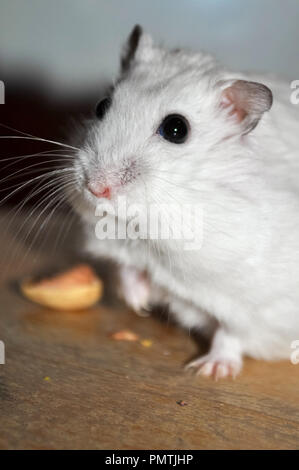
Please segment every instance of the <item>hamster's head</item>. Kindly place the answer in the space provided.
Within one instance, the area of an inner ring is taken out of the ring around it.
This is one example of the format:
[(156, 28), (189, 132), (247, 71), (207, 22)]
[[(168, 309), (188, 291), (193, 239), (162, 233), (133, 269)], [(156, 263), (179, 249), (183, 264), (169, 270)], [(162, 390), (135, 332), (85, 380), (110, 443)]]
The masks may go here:
[(87, 123), (85, 140), (74, 162), (77, 195), (75, 205), (84, 216), (92, 220), (95, 214), (95, 208), (101, 199), (115, 205), (119, 196), (125, 196), (128, 204), (148, 204), (191, 203), (204, 192), (208, 184), (218, 184), (215, 172), (219, 166), (219, 155), (225, 153), (225, 158), (229, 158), (229, 145), (247, 146), (248, 137), (266, 111), (270, 109), (272, 102), (272, 92), (262, 84), (231, 78), (225, 70), (221, 68), (213, 58), (205, 54), (179, 50), (169, 50), (155, 45), (149, 35), (142, 32), (141, 27), (135, 26), (123, 50), (120, 75), (110, 95), (98, 104), (94, 120)]

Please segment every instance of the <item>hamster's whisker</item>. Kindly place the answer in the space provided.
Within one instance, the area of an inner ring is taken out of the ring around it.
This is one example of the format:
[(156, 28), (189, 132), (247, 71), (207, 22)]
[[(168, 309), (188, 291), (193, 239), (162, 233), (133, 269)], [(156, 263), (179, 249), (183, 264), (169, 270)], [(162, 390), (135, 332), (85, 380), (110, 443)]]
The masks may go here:
[[(43, 198), (39, 203), (34, 205), (34, 207), (31, 212), (23, 223), (19, 228), (17, 232), (13, 235), (11, 244), (16, 240), (25, 225), (26, 222), (31, 219), (33, 215), (39, 207), (43, 205), (50, 198), (50, 203), (46, 207), (50, 207), (52, 203), (61, 198), (61, 193), (60, 195), (58, 191), (62, 189), (61, 184), (58, 189), (54, 192), (52, 192)], [(47, 189), (50, 189), (59, 183), (59, 177), (56, 181), (52, 181), (45, 183), (43, 183), (41, 187), (36, 190), (32, 191), (32, 193), (28, 195), (26, 199), (20, 203), (15, 211), (14, 215), (10, 219), (8, 224), (6, 227), (5, 234), (9, 230), (14, 220), (27, 202), (33, 197), (37, 195), (38, 193)], [(53, 193), (58, 192), (57, 197), (53, 200)], [(64, 183), (64, 187), (67, 183), (64, 179), (60, 177), (61, 181)], [(31, 231), (31, 230), (28, 230), (27, 232), (26, 241)], [(10, 246), (7, 252), (7, 256), (10, 255)], [(34, 227), (38, 221), (39, 216), (33, 225)], [(10, 257), (11, 261), (13, 261), (15, 257)], [(70, 181), (69, 184), (73, 184)], [(7, 270), (9, 267), (7, 265)]]
[[(34, 209), (29, 216), (30, 218), (36, 211), (36, 210), (40, 208), (43, 204), (50, 199), (50, 200), (38, 215), (32, 227), (33, 228), (36, 224), (44, 212), (50, 207), (51, 207), (52, 202), (55, 205), (56, 201), (60, 201), (61, 204), (66, 202), (65, 201), (62, 197), (60, 200), (61, 194), (58, 193), (61, 189), (60, 187), (58, 188), (52, 192), (39, 203), (36, 205)], [(29, 234), (30, 233), (28, 233), (24, 241), (28, 238)], [(39, 231), (44, 226), (42, 225), (39, 229)], [(54, 200), (53, 198), (54, 195)]]
[(52, 175), (51, 175), (49, 171), (45, 176), (45, 174), (39, 175), (33, 178), (32, 178), (19, 186), (5, 197), (0, 200), (0, 206), (7, 200), (13, 196), (16, 193), (22, 189), (35, 181), (46, 177), (55, 175), (55, 174), (60, 173), (66, 171), (70, 171), (70, 169), (68, 167), (67, 169), (57, 170), (53, 170), (53, 171)]
[[(74, 152), (71, 150), (67, 149), (63, 149), (63, 153), (59, 153), (57, 152), (62, 152), (62, 149), (50, 149), (52, 150), (47, 150), (30, 154), (28, 154), (13, 156), (5, 158), (0, 158), (0, 162), (11, 161), (13, 160), (12, 164), (14, 164), (15, 160), (22, 160), (27, 158), (31, 158), (41, 156), (62, 156), (68, 159), (69, 159), (73, 160), (75, 157), (75, 153), (67, 155), (65, 152)], [(7, 165), (5, 168), (11, 165)]]
[[(33, 229), (36, 225), (36, 224), (40, 219), (43, 214), (54, 204), (54, 206), (49, 215), (47, 216), (38, 229), (26, 253), (24, 258), (28, 255), (31, 249), (33, 248), (34, 244), (38, 238), (39, 235), (42, 231), (45, 225), (50, 222), (50, 221), (52, 217), (55, 212), (61, 205), (66, 203), (65, 199), (63, 198), (60, 199), (60, 195), (59, 194), (54, 197), (54, 200), (50, 200), (50, 202), (48, 203), (37, 217), (32, 227)], [(28, 240), (29, 233), (28, 233), (24, 241)], [(52, 198), (52, 193), (51, 196)]]
[[(38, 183), (27, 196), (26, 198), (17, 205), (18, 206), (14, 208), (7, 214), (10, 215), (13, 211), (15, 212), (13, 216), (6, 227), (5, 233), (7, 231), (11, 225), (18, 214), (23, 208), (32, 198), (37, 196), (40, 193), (52, 188), (53, 187), (55, 187), (55, 185), (69, 182), (66, 180), (64, 180), (63, 176), (60, 177), (56, 179), (56, 180), (44, 183), (40, 186), (41, 182), (39, 181)], [(38, 203), (43, 203), (44, 199), (43, 199)], [(30, 217), (32, 213), (33, 212), (31, 212), (28, 217)], [(45, 194), (44, 198), (47, 196)], [(36, 205), (32, 207), (36, 207)], [(64, 187), (63, 185), (62, 188)]]
[[(28, 229), (27, 234), (24, 238), (23, 241), (25, 244), (32, 230), (36, 225), (42, 215), (45, 211), (46, 210), (54, 204), (56, 208), (57, 199), (60, 203), (63, 201), (56, 197), (55, 198), (50, 200), (49, 202), (43, 210), (38, 216), (31, 227), (31, 228), (30, 232)], [(29, 247), (24, 254), (23, 258), (21, 263), (19, 263), (19, 267), (20, 269), (23, 265), (25, 260), (33, 247), (38, 235), (43, 227), (45, 222), (46, 221), (48, 217), (47, 217), (40, 227), (37, 233), (34, 237), (32, 242), (30, 243)], [(10, 265), (17, 259), (18, 255), (21, 250), (23, 250), (23, 247), (16, 247), (11, 256), (11, 260)], [(17, 238), (21, 230), (24, 226), (24, 221), (22, 225), (20, 228), (14, 238), (14, 240)]]
[[(25, 168), (22, 168), (12, 173), (1, 179), (0, 178), (0, 183), (2, 183), (8, 179), (12, 178), (13, 176), (18, 174), (24, 172), (25, 169), (27, 170), (31, 168), (33, 168), (49, 163), (61, 162), (61, 160), (54, 159), (52, 160), (48, 160), (41, 162), (39, 162), (29, 165)], [(56, 169), (56, 171), (59, 171), (60, 169)], [(40, 168), (40, 170), (43, 170), (43, 168)], [(62, 169), (64, 168), (60, 168)]]
[[(24, 200), (19, 203), (24, 205), (32, 198), (38, 195), (39, 193), (44, 191), (53, 186), (60, 184), (69, 182), (69, 180), (66, 175), (58, 175), (54, 180), (46, 181), (44, 182), (41, 178), (25, 198)], [(44, 175), (45, 179), (49, 175)]]
[[(34, 221), (31, 227), (31, 231), (27, 231), (27, 234), (23, 240), (25, 244), (31, 232), (34, 228), (44, 213), (53, 205), (55, 205), (51, 212), (46, 218), (40, 226), (38, 231), (34, 237), (27, 251), (24, 256), (22, 264), (19, 266), (21, 267), (27, 256), (33, 247), (36, 240), (46, 224), (54, 213), (57, 208), (62, 205), (65, 201), (58, 192), (62, 189), (61, 186), (46, 196), (36, 205), (34, 207), (27, 218), (22, 224), (16, 234), (14, 235), (13, 240), (17, 238), (27, 222), (31, 218), (38, 208), (47, 202), (45, 206)], [(72, 182), (64, 183), (64, 187), (68, 185), (74, 184)], [(15, 258), (16, 250), (15, 250), (12, 256), (12, 261)]]
[(51, 140), (37, 137), (17, 136), (12, 136), (6, 135), (8, 136), (2, 136), (1, 134), (0, 139), (16, 139), (31, 140), (36, 141), (49, 143), (74, 150), (77, 151), (81, 150), (80, 149), (66, 144)]
[[(69, 166), (71, 164), (73, 160), (68, 158), (63, 155), (55, 154), (50, 154), (48, 153), (43, 155), (43, 157), (54, 157), (49, 160), (36, 161), (36, 165), (43, 165), (46, 163), (56, 163), (60, 164), (61, 168), (65, 167), (68, 163)], [(7, 168), (14, 167), (18, 162), (14, 161), (2, 167), (0, 171), (4, 174), (4, 170), (7, 170)], [(27, 161), (28, 156), (24, 157), (22, 157), (22, 159), (27, 165)], [(21, 171), (30, 167), (29, 165), (28, 165), (21, 167)], [(56, 167), (56, 169), (61, 169), (58, 167)], [(2, 161), (4, 160), (0, 160), (0, 164)], [(28, 162), (29, 163), (31, 163), (31, 161)]]
[[(53, 177), (53, 175), (51, 175), (51, 172), (46, 172), (48, 173), (44, 175), (40, 175), (44, 178), (40, 178), (37, 182), (38, 183), (34, 186), (33, 187), (28, 194), (30, 195), (33, 190), (34, 192), (34, 189), (39, 187), (41, 183), (42, 183), (48, 178)], [(67, 175), (60, 175), (60, 177), (56, 175), (54, 175), (56, 179), (54, 180), (52, 179), (53, 184), (55, 184), (59, 182), (61, 179), (63, 182), (63, 176), (65, 176), (67, 182), (69, 179)], [(19, 187), (19, 183), (16, 183), (8, 187), (1, 190), (0, 191), (6, 191), (6, 190)], [(38, 170), (37, 170), (30, 172), (30, 176), (31, 175), (34, 173), (38, 172)], [(32, 184), (34, 184), (34, 181), (32, 181), (36, 178), (31, 178), (31, 180)], [(27, 196), (26, 195), (25, 202), (27, 198)]]
[[(77, 217), (77, 215), (74, 210), (72, 206), (71, 205), (65, 217), (65, 219), (61, 226), (56, 238), (55, 243), (52, 250), (52, 254), (54, 254), (55, 253), (58, 246), (58, 243), (63, 243), (63, 242), (69, 233), (72, 225)], [(66, 222), (68, 222), (67, 224), (66, 226)], [(72, 197), (71, 200), (73, 199)]]
[[(41, 171), (40, 167), (36, 169), (34, 169), (28, 170), (23, 172), (21, 176), (26, 176), (33, 175), (37, 173), (39, 174)], [(53, 173), (49, 170), (53, 170), (53, 166), (49, 166), (41, 169), (46, 172), (43, 174), (46, 176), (49, 174)], [(17, 183), (10, 186), (5, 186), (4, 188), (0, 189), (0, 192), (7, 191), (7, 190), (12, 188), (18, 186), (19, 183)], [(21, 178), (20, 177), (20, 175), (14, 175), (16, 176), (11, 176), (9, 177), (9, 181), (17, 179)], [(55, 172), (58, 170), (54, 170)]]
[(79, 149), (73, 146), (59, 142), (51, 140), (44, 139), (36, 136), (32, 134), (24, 132), (12, 127), (2, 123), (0, 123), (0, 126), (12, 131), (16, 132), (22, 136), (17, 136), (15, 137), (19, 137), (23, 136), (35, 140), (51, 143), (58, 145), (78, 151), (79, 151)]

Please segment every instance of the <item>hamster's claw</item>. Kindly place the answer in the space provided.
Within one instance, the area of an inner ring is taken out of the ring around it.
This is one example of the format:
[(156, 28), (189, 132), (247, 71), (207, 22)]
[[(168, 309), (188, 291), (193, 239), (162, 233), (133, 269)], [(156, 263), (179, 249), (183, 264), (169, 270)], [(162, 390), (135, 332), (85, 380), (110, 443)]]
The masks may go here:
[(196, 375), (214, 378), (215, 382), (219, 379), (226, 378), (231, 378), (235, 379), (240, 372), (242, 367), (242, 363), (240, 361), (224, 358), (223, 359), (214, 357), (213, 354), (208, 354), (193, 361), (186, 366), (184, 370), (189, 370), (191, 369), (196, 370)]

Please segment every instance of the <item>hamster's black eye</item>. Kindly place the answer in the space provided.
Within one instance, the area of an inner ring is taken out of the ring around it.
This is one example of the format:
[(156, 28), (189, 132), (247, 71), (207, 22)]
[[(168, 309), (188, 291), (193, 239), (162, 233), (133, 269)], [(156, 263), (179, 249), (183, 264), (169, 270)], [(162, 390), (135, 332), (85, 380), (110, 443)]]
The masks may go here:
[(179, 144), (183, 143), (187, 140), (189, 129), (189, 125), (187, 120), (183, 116), (174, 114), (173, 115), (169, 115), (165, 118), (161, 124), (158, 129), (158, 133), (165, 139), (173, 143)]
[(95, 112), (98, 119), (102, 119), (107, 111), (111, 104), (111, 98), (107, 97), (98, 102), (97, 106), (96, 104)]

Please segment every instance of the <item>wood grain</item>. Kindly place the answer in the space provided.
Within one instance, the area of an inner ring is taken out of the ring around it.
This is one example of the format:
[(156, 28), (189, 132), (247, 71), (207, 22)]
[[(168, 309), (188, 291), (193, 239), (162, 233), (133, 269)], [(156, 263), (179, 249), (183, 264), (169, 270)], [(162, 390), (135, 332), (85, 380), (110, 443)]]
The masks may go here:
[[(54, 240), (62, 221), (57, 216), (47, 229), (47, 238), (42, 234), (43, 243), (38, 248), (35, 243), (25, 257), (29, 242), (24, 240), (24, 234), (15, 237), (22, 219), (26, 223), (26, 214), (18, 217), (17, 222), (7, 228), (7, 214), (1, 213), (2, 228), (1, 243), (0, 339), (6, 343), (6, 365), (0, 365), (0, 448), (5, 449), (252, 449), (298, 449), (299, 435), (299, 367), (288, 362), (270, 363), (247, 360), (242, 375), (234, 381), (220, 381), (216, 383), (204, 378), (197, 378), (182, 371), (185, 362), (197, 353), (198, 346), (187, 333), (156, 318), (140, 318), (112, 299), (104, 299), (103, 303), (91, 310), (79, 313), (67, 313), (48, 311), (32, 304), (21, 297), (14, 283), (31, 273), (51, 267), (57, 269), (63, 266), (69, 266), (76, 261), (70, 249), (69, 237), (56, 246), (53, 253), (50, 242)], [(110, 333), (124, 328), (130, 328), (142, 338), (152, 340), (152, 347), (145, 347), (139, 342), (119, 342), (111, 340)], [(176, 403), (183, 399), (189, 405), (182, 407)]]

